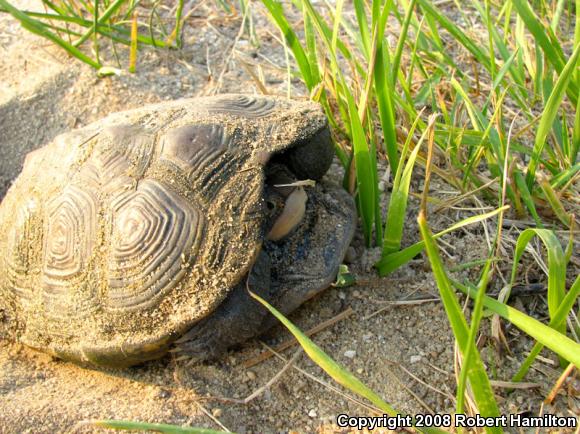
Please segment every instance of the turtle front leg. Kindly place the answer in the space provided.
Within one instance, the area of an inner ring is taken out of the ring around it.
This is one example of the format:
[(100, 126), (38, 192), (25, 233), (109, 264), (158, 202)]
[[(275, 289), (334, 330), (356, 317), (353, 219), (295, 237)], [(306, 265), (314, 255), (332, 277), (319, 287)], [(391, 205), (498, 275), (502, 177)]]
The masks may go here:
[(176, 354), (179, 359), (189, 359), (193, 362), (198, 361), (213, 360), (219, 357), (228, 349), (260, 334), (262, 330), (264, 319), (268, 313), (266, 309), (249, 295), (246, 286), (253, 292), (266, 299), (271, 301), (270, 270), (270, 259), (267, 253), (261, 252), (247, 277), (241, 281), (211, 315), (196, 324), (179, 339), (175, 343), (175, 347), (169, 351)]

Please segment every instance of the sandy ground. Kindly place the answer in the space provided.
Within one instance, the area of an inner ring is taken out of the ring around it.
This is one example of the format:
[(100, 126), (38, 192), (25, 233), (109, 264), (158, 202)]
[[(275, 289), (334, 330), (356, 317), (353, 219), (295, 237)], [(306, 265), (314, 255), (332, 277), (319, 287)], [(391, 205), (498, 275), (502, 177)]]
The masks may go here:
[[(242, 432), (334, 432), (337, 414), (368, 415), (372, 411), (334, 383), (304, 355), (299, 355), (292, 367), (258, 397), (243, 405), (215, 398), (243, 399), (276, 375), (287, 362), (273, 357), (248, 369), (244, 363), (265, 350), (257, 339), (215, 363), (192, 366), (167, 358), (135, 368), (116, 371), (87, 370), (0, 339), (0, 433), (103, 432), (95, 427), (81, 422), (96, 419), (126, 419), (197, 426)], [(258, 92), (254, 82), (241, 65), (241, 60), (261, 67), (269, 92), (284, 93), (284, 53), (273, 38), (276, 33), (263, 18), (257, 17), (262, 45), (254, 48), (244, 35), (235, 43), (241, 20), (225, 19), (216, 12), (213, 20), (192, 18), (182, 52), (141, 50), (137, 74), (99, 79), (91, 69), (68, 57), (42, 40), (23, 31), (8, 15), (0, 16), (0, 198), (20, 170), (25, 153), (49, 141), (60, 132), (92, 122), (110, 112), (140, 106), (146, 103), (218, 92)], [(351, 308), (354, 313), (314, 336), (321, 347), (402, 412), (452, 412), (454, 405), (453, 338), (424, 256), (419, 257), (388, 278), (378, 279), (371, 267), (381, 254), (377, 249), (363, 249), (360, 233), (354, 240), (350, 267), (360, 283), (345, 289), (331, 288), (298, 310), (291, 318), (304, 331)], [(497, 388), (498, 399), (504, 412), (538, 414), (541, 402), (559, 375), (552, 353), (544, 353), (545, 359), (526, 378), (538, 386), (508, 395)], [(480, 224), (444, 239), (448, 266), (453, 266), (484, 257), (487, 247), (484, 228), (493, 233), (491, 222), (487, 228)], [(483, 341), (482, 355), (486, 363), (497, 371), (497, 380), (507, 380), (514, 373), (531, 343), (512, 327), (506, 331), (514, 355), (498, 355)], [(579, 400), (565, 392), (543, 411), (564, 415), (578, 414)], [(435, 232), (475, 212), (449, 210), (433, 215), (430, 221)], [(536, 309), (539, 317), (545, 314), (545, 302), (536, 296), (514, 298), (517, 307), (525, 310)], [(409, 244), (419, 239), (415, 220), (418, 204), (412, 200), (404, 242)], [(290, 338), (286, 331), (277, 327), (262, 340), (272, 346)], [(442, 198), (458, 194), (436, 179), (432, 187)], [(418, 298), (435, 299), (420, 304), (398, 305), (389, 302)], [(478, 268), (454, 274), (459, 278), (475, 278)], [(329, 176), (340, 180), (341, 169), (335, 164)], [(545, 277), (531, 270), (529, 277), (545, 284)], [(297, 81), (290, 86), (297, 96), (303, 91)], [(422, 178), (419, 172), (414, 187), (417, 192)], [(282, 353), (288, 360), (295, 350)], [(199, 15), (210, 13), (202, 8)]]

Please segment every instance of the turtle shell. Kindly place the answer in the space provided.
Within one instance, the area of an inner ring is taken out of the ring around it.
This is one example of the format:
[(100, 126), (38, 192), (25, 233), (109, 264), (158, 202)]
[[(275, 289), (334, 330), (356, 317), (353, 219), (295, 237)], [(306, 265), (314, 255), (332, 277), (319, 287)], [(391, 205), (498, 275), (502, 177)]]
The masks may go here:
[(326, 127), (325, 117), (318, 104), (267, 97), (225, 95), (218, 97), (177, 100), (111, 115), (82, 129), (58, 136), (52, 143), (27, 155), (23, 170), (0, 205), (0, 302), (2, 329), (25, 344), (67, 359), (102, 364), (128, 365), (161, 356), (171, 343), (198, 321), (211, 313), (249, 270), (262, 245), (264, 168), (270, 156), (296, 145)]

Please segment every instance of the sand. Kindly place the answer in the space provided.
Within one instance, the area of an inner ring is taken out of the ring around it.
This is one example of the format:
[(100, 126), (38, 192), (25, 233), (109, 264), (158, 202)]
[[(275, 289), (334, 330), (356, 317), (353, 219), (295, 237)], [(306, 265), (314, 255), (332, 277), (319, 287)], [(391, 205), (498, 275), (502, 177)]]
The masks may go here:
[[(283, 368), (286, 362), (274, 357), (247, 369), (244, 363), (266, 350), (256, 339), (217, 362), (192, 366), (168, 358), (123, 370), (90, 370), (59, 360), (8, 341), (0, 340), (0, 433), (104, 432), (85, 421), (113, 418), (227, 429), (241, 433), (298, 432), (343, 432), (336, 427), (337, 414), (371, 415), (369, 408), (351, 399), (354, 395), (336, 384), (302, 353), (290, 368), (258, 397), (243, 405), (215, 398), (243, 399), (265, 384)], [(209, 10), (203, 5), (186, 30), (185, 47), (181, 52), (145, 49), (140, 51), (137, 73), (99, 79), (92, 70), (41, 39), (22, 30), (8, 15), (0, 15), (0, 132), (0, 191), (1, 196), (20, 170), (26, 152), (45, 144), (59, 133), (90, 123), (114, 111), (138, 107), (147, 103), (222, 92), (260, 92), (239, 59), (261, 65), (269, 92), (282, 94), (286, 92), (284, 52), (273, 38), (278, 32), (257, 12), (256, 18), (262, 45), (254, 48), (245, 35), (237, 39), (240, 21), (213, 9), (212, 21), (205, 20)], [(453, 337), (425, 256), (421, 255), (387, 278), (378, 278), (371, 266), (380, 256), (380, 249), (365, 249), (360, 232), (353, 241), (349, 266), (359, 283), (347, 288), (331, 288), (303, 306), (290, 317), (304, 331), (351, 308), (354, 313), (314, 336), (315, 342), (401, 412), (417, 413), (453, 411), (455, 390)], [(526, 379), (537, 386), (507, 395), (503, 389), (496, 389), (502, 412), (538, 414), (542, 401), (560, 374), (553, 353), (544, 352), (545, 361), (539, 362)], [(495, 370), (497, 380), (509, 380), (533, 343), (512, 326), (505, 330), (513, 353), (498, 355), (485, 338), (480, 341), (483, 361)], [(487, 247), (484, 226), (479, 224), (444, 238), (446, 265), (453, 266), (484, 257)], [(578, 412), (580, 402), (568, 391), (579, 384), (573, 382), (543, 411), (568, 416)], [(476, 212), (447, 210), (430, 216), (433, 232)], [(514, 306), (542, 317), (546, 312), (545, 302), (537, 296), (514, 297)], [(411, 199), (404, 239), (405, 246), (419, 239), (416, 220), (418, 201)], [(261, 339), (271, 346), (290, 338), (280, 326)], [(431, 187), (441, 199), (458, 194), (436, 177)], [(477, 278), (479, 267), (453, 274), (458, 279)], [(327, 178), (340, 182), (342, 170), (336, 162)], [(545, 285), (546, 277), (532, 268), (527, 277)], [(418, 169), (412, 189), (420, 192), (423, 173)], [(294, 96), (304, 95), (304, 88), (295, 80), (291, 84)], [(413, 305), (391, 303), (410, 299), (430, 299)], [(291, 348), (282, 354), (288, 360), (296, 350)], [(500, 289), (502, 281), (492, 282), (492, 290)], [(487, 320), (482, 327), (484, 335), (490, 334)], [(512, 262), (505, 260), (501, 268), (508, 271)], [(489, 222), (486, 229), (493, 234), (494, 222)], [(381, 185), (390, 188), (389, 179)]]

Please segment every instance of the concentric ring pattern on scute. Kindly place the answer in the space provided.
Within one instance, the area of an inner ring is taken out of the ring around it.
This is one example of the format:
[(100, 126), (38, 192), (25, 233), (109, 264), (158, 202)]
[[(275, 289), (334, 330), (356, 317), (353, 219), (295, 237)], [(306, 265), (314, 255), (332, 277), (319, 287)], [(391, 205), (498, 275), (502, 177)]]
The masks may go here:
[(43, 286), (45, 302), (52, 307), (49, 311), (56, 315), (58, 309), (63, 309), (62, 314), (66, 315), (69, 310), (79, 312), (94, 306), (93, 297), (86, 281), (85, 274), (92, 250), (96, 234), (97, 220), (97, 202), (89, 190), (82, 189), (74, 185), (69, 185), (57, 196), (48, 203), (48, 209), (45, 222), (45, 243), (43, 265)]
[(136, 191), (122, 195), (112, 203), (113, 225), (108, 267), (109, 293), (109, 307), (123, 309), (143, 308), (157, 304), (159, 297), (179, 283), (189, 264), (194, 261), (197, 250), (197, 243), (201, 238), (203, 219), (199, 212), (189, 203), (160, 182), (150, 179), (146, 179), (140, 183)]
[(244, 117), (255, 118), (266, 116), (272, 113), (276, 108), (276, 104), (275, 100), (269, 99), (254, 98), (246, 95), (236, 95), (221, 98), (208, 104), (207, 109), (211, 112), (222, 112)]

